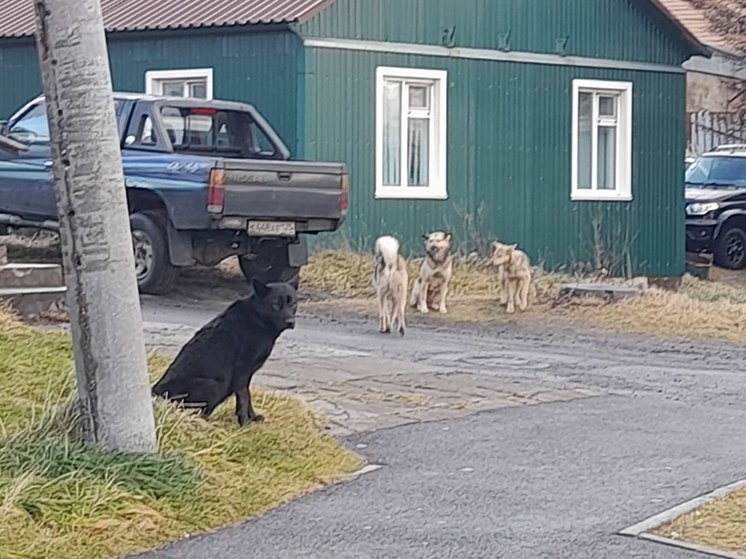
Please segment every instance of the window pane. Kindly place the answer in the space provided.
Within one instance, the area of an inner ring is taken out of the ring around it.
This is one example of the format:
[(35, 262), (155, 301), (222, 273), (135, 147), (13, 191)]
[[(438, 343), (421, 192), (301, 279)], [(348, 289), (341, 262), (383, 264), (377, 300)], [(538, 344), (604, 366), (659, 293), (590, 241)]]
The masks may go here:
[(603, 126), (598, 128), (598, 188), (602, 190), (613, 190), (616, 186), (615, 182), (616, 172), (616, 127), (609, 127)]
[(599, 96), (599, 116), (604, 117), (616, 117), (616, 102), (617, 98), (613, 96)]
[(409, 86), (409, 108), (429, 108), (429, 98), (430, 86)]
[(275, 155), (275, 148), (264, 132), (256, 123), (252, 122), (251, 126), (252, 138), (252, 154), (258, 156), (269, 157)]
[(694, 162), (687, 172), (686, 177), (686, 183), (690, 184), (708, 186), (746, 186), (746, 158), (735, 156), (719, 155), (715, 156), (700, 157)]
[(14, 124), (9, 133), (10, 137), (20, 142), (28, 144), (49, 142), (49, 131), (45, 103), (39, 103)]
[[(241, 157), (274, 157), (274, 148), (267, 148), (272, 145), (267, 138), (259, 138), (258, 134), (261, 130), (257, 127), (253, 128), (250, 115), (244, 112), (229, 110), (218, 110), (208, 107), (163, 106), (161, 109), (162, 123), (177, 152), (187, 151), (191, 153), (218, 153)], [(253, 141), (258, 141), (260, 146), (256, 147)], [(262, 146), (268, 149), (262, 151)]]
[(409, 118), (408, 123), (408, 186), (429, 186), (429, 119), (421, 119)]
[(164, 96), (175, 97), (184, 97), (184, 82), (162, 82), (162, 91)]
[(592, 137), (593, 133), (592, 114), (592, 107), (593, 95), (589, 93), (579, 93), (579, 102), (578, 143), (578, 188), (583, 189), (588, 189), (592, 188)]
[(182, 145), (184, 142), (184, 136), (185, 124), (180, 111), (176, 108), (168, 107), (164, 107), (161, 111), (163, 125), (170, 140), (175, 145)]
[(388, 186), (401, 186), (401, 181), (401, 107), (402, 83), (393, 81), (384, 81), (383, 102), (383, 185)]
[(193, 82), (189, 84), (189, 96), (195, 98), (207, 99), (206, 83), (204, 82)]
[(139, 136), (139, 140), (142, 145), (147, 145), (149, 146), (156, 145), (157, 139), (153, 131), (152, 121), (149, 116), (145, 116), (142, 121), (141, 128)]

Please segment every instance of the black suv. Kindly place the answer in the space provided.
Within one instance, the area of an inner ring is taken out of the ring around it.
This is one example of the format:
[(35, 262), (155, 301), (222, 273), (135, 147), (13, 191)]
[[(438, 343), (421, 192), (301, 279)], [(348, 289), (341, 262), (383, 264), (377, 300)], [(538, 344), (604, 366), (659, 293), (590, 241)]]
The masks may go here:
[(713, 254), (717, 265), (732, 269), (740, 269), (746, 267), (746, 145), (723, 145), (697, 158), (688, 168), (685, 175), (686, 225), (686, 251), (695, 253), (706, 252)]

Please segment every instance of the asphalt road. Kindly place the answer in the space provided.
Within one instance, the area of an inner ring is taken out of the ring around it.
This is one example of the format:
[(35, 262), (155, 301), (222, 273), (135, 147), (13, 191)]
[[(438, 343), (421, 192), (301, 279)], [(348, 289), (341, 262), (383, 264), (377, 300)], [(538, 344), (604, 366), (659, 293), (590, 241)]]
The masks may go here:
[[(744, 372), (746, 348), (721, 344), (697, 344), (606, 333), (507, 325), (496, 328), (426, 328), (415, 322), (404, 339), (378, 336), (372, 323), (352, 317), (306, 317), (301, 317), (297, 329), (284, 335), (276, 351), (280, 359), (301, 352), (336, 352), (351, 359), (362, 353), (402, 360), (559, 389), (585, 387), (603, 395), (565, 402), (507, 408), (444, 421), (420, 423), (356, 434), (344, 441), (381, 469), (298, 500), (260, 518), (210, 534), (175, 543), (137, 557), (142, 559), (322, 558), (606, 558), (688, 558), (702, 555), (617, 535), (617, 531), (689, 499), (746, 476), (746, 376)], [(187, 301), (144, 299), (144, 317), (152, 330), (169, 324), (187, 328), (200, 326), (226, 305), (219, 301)]]

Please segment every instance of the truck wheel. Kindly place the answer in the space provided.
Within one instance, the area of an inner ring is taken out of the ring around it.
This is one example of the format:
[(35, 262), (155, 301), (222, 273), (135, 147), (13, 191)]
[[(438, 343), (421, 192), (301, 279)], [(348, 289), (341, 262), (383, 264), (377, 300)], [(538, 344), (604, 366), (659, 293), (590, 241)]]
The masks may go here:
[(178, 270), (170, 262), (165, 226), (165, 218), (156, 212), (135, 212), (130, 217), (136, 276), (140, 292), (157, 295), (166, 293), (176, 277)]
[(742, 269), (746, 264), (746, 232), (738, 225), (732, 225), (726, 227), (724, 231), (720, 234), (715, 251), (715, 260), (718, 265), (727, 268), (735, 270)]
[(299, 284), (299, 274), (300, 268), (290, 266), (288, 260), (288, 251), (286, 243), (264, 243), (254, 259), (239, 256), (239, 265), (244, 276), (249, 281), (256, 278), (265, 283), (280, 282), (289, 283), (297, 289)]

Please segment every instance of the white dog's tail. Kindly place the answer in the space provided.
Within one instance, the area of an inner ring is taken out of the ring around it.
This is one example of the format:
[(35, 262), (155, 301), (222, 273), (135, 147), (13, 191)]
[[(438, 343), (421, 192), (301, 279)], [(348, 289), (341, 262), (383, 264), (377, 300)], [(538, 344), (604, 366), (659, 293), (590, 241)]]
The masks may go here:
[(387, 274), (389, 274), (395, 271), (398, 265), (399, 248), (400, 246), (399, 241), (395, 238), (391, 236), (382, 236), (376, 240), (375, 247), (375, 255), (383, 260), (385, 270)]

